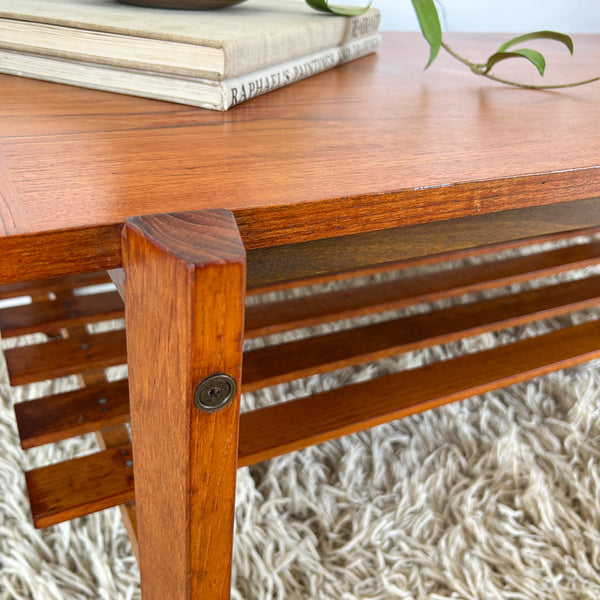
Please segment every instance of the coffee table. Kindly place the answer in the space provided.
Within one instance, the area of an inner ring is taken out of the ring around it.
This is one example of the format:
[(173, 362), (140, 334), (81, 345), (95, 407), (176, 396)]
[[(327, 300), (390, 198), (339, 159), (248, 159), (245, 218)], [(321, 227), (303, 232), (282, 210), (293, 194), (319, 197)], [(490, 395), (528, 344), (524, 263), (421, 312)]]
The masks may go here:
[[(341, 294), (320, 297), (316, 305), (277, 303), (264, 312), (244, 308), (245, 295), (514, 248), (538, 242), (594, 235), (600, 230), (600, 84), (547, 93), (507, 88), (476, 78), (446, 56), (424, 73), (426, 48), (417, 34), (386, 34), (381, 52), (220, 113), (7, 76), (0, 77), (0, 282), (5, 290), (37, 290), (44, 300), (72, 298), (61, 292), (107, 268), (124, 292), (130, 386), (119, 387), (119, 411), (105, 410), (105, 354), (118, 347), (124, 362), (125, 338), (98, 350), (75, 319), (78, 307), (44, 329), (64, 329), (96, 412), (89, 417), (104, 449), (94, 456), (33, 471), (27, 475), (35, 524), (43, 526), (120, 503), (138, 543), (144, 599), (228, 598), (229, 589), (236, 468), (314, 443), (599, 356), (600, 334), (594, 321), (521, 343), (511, 354), (483, 354), (476, 369), (443, 368), (399, 379), (393, 375), (372, 386), (306, 399), (239, 417), (239, 392), (426, 345), (423, 340), (373, 342), (382, 331), (366, 330), (345, 343), (360, 350), (328, 358), (341, 339), (246, 357), (242, 384), (243, 338), (401, 306), (409, 293), (374, 287), (349, 301)], [(588, 240), (563, 250), (430, 276), (426, 288), (413, 287), (412, 301), (432, 300), (599, 262), (598, 242)], [(497, 302), (484, 308), (497, 315), (494, 328), (597, 304), (600, 292), (594, 279), (585, 284), (518, 300), (531, 303), (528, 318)], [(600, 35), (577, 36), (575, 58), (558, 48), (549, 48), (549, 80), (575, 80), (595, 75), (600, 59)], [(24, 446), (33, 445), (35, 425), (42, 444), (58, 438), (56, 421), (69, 416), (82, 395), (52, 398), (56, 412), (42, 423), (50, 405), (18, 409)], [(6, 353), (15, 384), (75, 372), (55, 362), (57, 345), (40, 357)], [(462, 325), (450, 332), (443, 317), (422, 324), (428, 340), (440, 342), (485, 330), (474, 317), (462, 315)], [(493, 35), (458, 35), (450, 38), (455, 46), (473, 57), (488, 55), (502, 41)], [(77, 420), (63, 425), (72, 435), (91, 428)], [(133, 449), (123, 424), (130, 414)], [(523, 66), (515, 64), (517, 75), (530, 76)], [(115, 304), (104, 316), (120, 314)]]

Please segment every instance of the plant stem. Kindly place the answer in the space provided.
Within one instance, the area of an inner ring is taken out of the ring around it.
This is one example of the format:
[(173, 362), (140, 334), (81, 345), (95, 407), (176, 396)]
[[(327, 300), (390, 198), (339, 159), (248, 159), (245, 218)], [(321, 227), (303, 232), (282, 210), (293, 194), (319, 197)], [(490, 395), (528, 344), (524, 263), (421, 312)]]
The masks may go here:
[(480, 75), (497, 82), (515, 87), (530, 89), (544, 90), (566, 88), (579, 86), (591, 83), (596, 81), (600, 81), (600, 76), (595, 77), (585, 80), (570, 83), (549, 85), (535, 85), (518, 82), (497, 77), (487, 72), (483, 72), (482, 69), (485, 65), (474, 63), (454, 51), (452, 48), (442, 41), (441, 45), (444, 49), (447, 52), (457, 60), (465, 65), (475, 74)]

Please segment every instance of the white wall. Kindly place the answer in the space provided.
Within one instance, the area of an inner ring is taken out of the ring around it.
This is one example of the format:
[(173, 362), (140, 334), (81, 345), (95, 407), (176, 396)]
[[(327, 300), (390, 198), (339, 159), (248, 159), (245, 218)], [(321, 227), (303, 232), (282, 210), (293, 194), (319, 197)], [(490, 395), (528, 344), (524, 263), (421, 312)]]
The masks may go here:
[[(588, 32), (600, 32), (600, 0), (441, 0), (438, 5), (444, 31), (493, 31), (518, 33), (546, 29), (558, 30), (565, 33)], [(418, 26), (410, 0), (374, 0), (373, 5), (378, 7), (382, 13), (382, 30), (416, 30)]]

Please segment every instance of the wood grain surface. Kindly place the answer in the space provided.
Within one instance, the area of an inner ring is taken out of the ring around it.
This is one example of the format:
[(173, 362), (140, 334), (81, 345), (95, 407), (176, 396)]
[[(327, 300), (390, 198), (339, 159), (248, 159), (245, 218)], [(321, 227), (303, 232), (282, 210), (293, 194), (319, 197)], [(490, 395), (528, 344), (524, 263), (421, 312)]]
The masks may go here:
[[(6, 276), (17, 277), (18, 262), (26, 277), (30, 263), (45, 265), (49, 274), (67, 269), (110, 268), (119, 264), (118, 229), (127, 216), (209, 208), (233, 208), (248, 248), (499, 211), (514, 208), (600, 196), (600, 88), (598, 84), (554, 92), (511, 89), (473, 76), (446, 55), (427, 71), (422, 70), (428, 50), (418, 34), (398, 33), (386, 35), (380, 52), (255, 99), (223, 113), (9, 76), (0, 76), (0, 170), (2, 235), (0, 249), (9, 259)], [(574, 58), (556, 44), (544, 49), (548, 59), (547, 81), (571, 80), (595, 75), (600, 58), (600, 36), (578, 34)], [(448, 38), (456, 48), (477, 59), (497, 48), (501, 36), (467, 34)], [(113, 246), (103, 248), (98, 236), (108, 229)]]
[(278, 404), (243, 414), (240, 427), (239, 466), (245, 466), (314, 444), (345, 435), (478, 394), (484, 393), (560, 369), (570, 367), (600, 356), (600, 329), (596, 321), (555, 331), (537, 338), (528, 338), (508, 345), (429, 364), (423, 367), (328, 391), (297, 400)]
[(583, 268), (600, 262), (600, 240), (557, 249), (497, 260), (490, 260), (451, 269), (443, 269), (376, 283), (344, 287), (340, 289), (276, 301), (253, 304), (246, 307), (245, 336), (250, 338), (302, 327), (313, 326), (327, 322), (395, 309), (422, 302), (429, 302), (504, 285), (513, 285), (538, 277), (546, 276), (575, 268)]
[(124, 230), (125, 303), (130, 391), (131, 420), (142, 592), (146, 600), (188, 600), (204, 598), (218, 600), (229, 598), (239, 417), (239, 391), (226, 407), (214, 412), (206, 412), (194, 406), (194, 391), (199, 383), (215, 373), (226, 373), (236, 380), (240, 389), (242, 354), (245, 281), (245, 253), (232, 213), (221, 210), (153, 217), (139, 217), (128, 222)]
[[(238, 467), (246, 466), (286, 453), (396, 419), (542, 375), (558, 369), (571, 367), (600, 356), (600, 329), (595, 321), (494, 348), (413, 369), (244, 413), (240, 418), (240, 437), (238, 453)], [(34, 507), (37, 523), (45, 526), (134, 499), (134, 484), (127, 461), (131, 451), (130, 444), (118, 448), (28, 472), (29, 489), (39, 494), (40, 500)]]

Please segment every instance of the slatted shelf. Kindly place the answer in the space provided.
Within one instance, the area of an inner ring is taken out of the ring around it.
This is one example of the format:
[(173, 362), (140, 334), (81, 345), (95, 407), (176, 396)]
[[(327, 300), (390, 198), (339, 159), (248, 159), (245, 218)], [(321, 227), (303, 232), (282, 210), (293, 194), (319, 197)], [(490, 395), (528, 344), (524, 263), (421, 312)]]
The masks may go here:
[[(247, 391), (314, 373), (442, 343), (500, 328), (515, 326), (542, 317), (549, 318), (597, 304), (600, 298), (600, 277), (594, 277), (533, 290), (519, 294), (396, 320), (248, 352), (245, 362), (243, 390)], [(90, 387), (17, 405), (16, 412), (23, 446), (28, 447), (62, 439), (128, 421), (127, 381), (116, 383)]]
[[(472, 304), (463, 305), (440, 311), (281, 344), (247, 352), (244, 358), (243, 391), (247, 392), (295, 379), (423, 348), (498, 329), (523, 324), (541, 318), (548, 318), (597, 304), (600, 296), (600, 277), (590, 278)], [(96, 334), (88, 334), (5, 350), (5, 356), (11, 384), (20, 385), (68, 375), (88, 369), (98, 369), (126, 363), (126, 341), (124, 329)]]
[(600, 277), (595, 277), (532, 290), (517, 294), (418, 315), (267, 347), (247, 352), (244, 357), (242, 390), (246, 392), (308, 376), (449, 342), (495, 330), (520, 325), (544, 318), (549, 318), (595, 305), (600, 302)]
[(35, 527), (44, 527), (128, 502), (133, 499), (133, 466), (131, 446), (126, 444), (86, 456), (42, 467), (26, 473), (26, 480)]
[(52, 395), (16, 404), (15, 410), (22, 448), (29, 448), (96, 431), (129, 422), (128, 385), (127, 379), (115, 382), (89, 386), (70, 392)]
[[(600, 328), (597, 322), (589, 322), (518, 342), (364, 382), (246, 413), (241, 416), (238, 466), (242, 467), (292, 451), (448, 403), (503, 387), (600, 357)], [(130, 461), (131, 445), (124, 446), (33, 470), (26, 474), (31, 500), (35, 526), (43, 527), (132, 500), (135, 494)]]
[(297, 400), (283, 403), (243, 414), (240, 423), (238, 466), (246, 466), (286, 453), (445, 404), (494, 390), (600, 357), (600, 323), (594, 321), (558, 330), (536, 338), (530, 338), (507, 345), (430, 364), (423, 367), (332, 390)]
[(93, 369), (102, 369), (126, 363), (126, 346), (125, 331), (121, 329), (95, 334), (89, 334), (85, 333), (64, 339), (53, 340), (43, 343), (8, 349), (4, 352), (11, 385), (22, 385), (54, 378), (62, 377)]
[[(600, 261), (600, 241), (595, 241), (544, 252), (429, 274), (415, 276), (395, 281), (357, 287), (277, 302), (271, 302), (247, 307), (245, 337), (251, 338), (327, 322), (395, 309), (421, 302), (429, 302), (507, 284), (515, 284), (532, 278), (551, 275), (570, 269), (587, 267)], [(0, 329), (5, 338), (54, 328), (69, 327), (123, 317), (123, 304), (118, 292), (106, 292), (87, 296), (72, 296), (53, 301), (37, 302), (22, 306), (0, 309)], [(0, 298), (19, 296), (27, 292), (34, 294), (51, 293), (53, 289), (63, 291), (70, 286), (80, 287), (111, 281), (104, 272), (39, 281), (27, 288), (26, 284), (15, 284), (0, 287)]]
[(593, 241), (559, 249), (461, 267), (429, 274), (422, 274), (397, 280), (360, 286), (323, 293), (248, 306), (246, 310), (246, 337), (249, 338), (276, 333), (296, 328), (318, 325), (327, 322), (405, 307), (414, 304), (454, 297), (463, 294), (482, 291), (503, 285), (516, 284), (538, 277), (554, 275), (567, 270), (590, 266), (600, 261), (600, 241)]
[(0, 311), (0, 330), (5, 338), (24, 335), (50, 329), (69, 328), (112, 319), (122, 318), (124, 314), (124, 307), (123, 302), (118, 292), (114, 291), (84, 296), (72, 296), (58, 300), (50, 300), (12, 307), (5, 308)]
[[(506, 257), (491, 256), (476, 264), (448, 265), (446, 261), (588, 233), (599, 233), (595, 222), (587, 229), (577, 220), (572, 231), (561, 234), (542, 222), (538, 239), (521, 240), (519, 221), (502, 222), (503, 232), (495, 231), (493, 216), (481, 230), (470, 222), (452, 224), (458, 228), (420, 226), (367, 234), (352, 238), (353, 254), (343, 251), (346, 238), (298, 244), (293, 248), (259, 249), (248, 252), (249, 294), (307, 284), (324, 279), (331, 281), (427, 263), (441, 263), (437, 272), (423, 271), (386, 281), (355, 284), (324, 292), (312, 291), (307, 295), (247, 305), (245, 336), (251, 338), (458, 297), (462, 295), (505, 288), (489, 299), (469, 298), (445, 308), (431, 307), (431, 311), (328, 333), (311, 332), (310, 337), (250, 350), (244, 354), (242, 392), (246, 392), (315, 374), (570, 313), (600, 304), (600, 274), (558, 283), (545, 282), (516, 294), (506, 287), (600, 263), (600, 240), (591, 238), (559, 248)], [(32, 470), (26, 475), (35, 525), (41, 527), (120, 504), (130, 530), (135, 531), (134, 485), (128, 429), (129, 405), (127, 380), (107, 383), (104, 369), (126, 363), (125, 329), (89, 334), (87, 325), (124, 316), (123, 303), (116, 291), (97, 291), (80, 296), (75, 289), (109, 282), (104, 272), (0, 287), (0, 299), (28, 295), (32, 303), (0, 310), (0, 327), (5, 337), (44, 332), (52, 336), (48, 341), (4, 350), (12, 385), (20, 385), (77, 374), (82, 388), (25, 402), (15, 407), (22, 447), (28, 448), (96, 431), (100, 451), (88, 456)], [(244, 466), (401, 417), (600, 357), (600, 325), (593, 321), (485, 351), (462, 356), (243, 414), (240, 420), (239, 466)], [(477, 243), (461, 248), (465, 235), (463, 226)], [(325, 274), (323, 267), (329, 264), (333, 271)]]
[(105, 270), (96, 272), (73, 275), (56, 278), (45, 279), (29, 282), (21, 282), (10, 284), (4, 284), (0, 286), (0, 300), (24, 296), (42, 297), (48, 294), (69, 290), (77, 289), (89, 286), (110, 283), (111, 280)]

